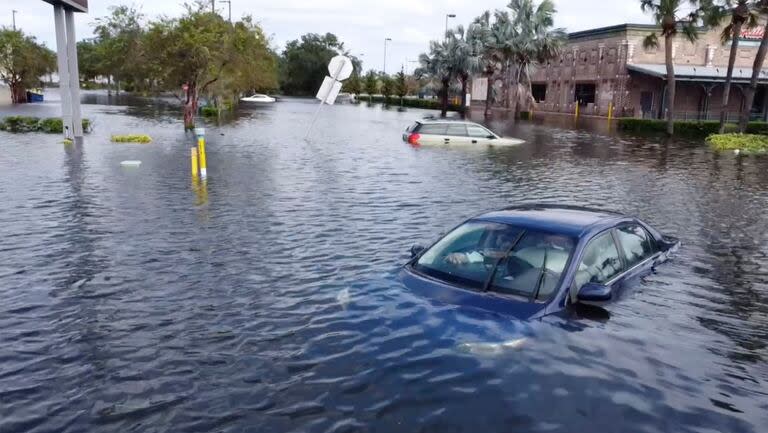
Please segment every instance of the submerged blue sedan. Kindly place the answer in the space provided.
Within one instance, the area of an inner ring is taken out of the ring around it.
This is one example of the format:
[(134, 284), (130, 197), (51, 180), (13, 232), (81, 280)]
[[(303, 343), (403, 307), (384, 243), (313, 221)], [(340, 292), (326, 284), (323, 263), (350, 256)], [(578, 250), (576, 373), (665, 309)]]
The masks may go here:
[(486, 213), (464, 222), (428, 248), (414, 246), (411, 251), (412, 258), (402, 269), (401, 278), (406, 287), (427, 297), (458, 305), (475, 307), (511, 315), (521, 319), (534, 319), (566, 310), (572, 304), (602, 305), (620, 298), (637, 280), (651, 273), (657, 265), (666, 261), (679, 245), (678, 239), (663, 235), (638, 219), (611, 212), (576, 207), (548, 205), (527, 205)]

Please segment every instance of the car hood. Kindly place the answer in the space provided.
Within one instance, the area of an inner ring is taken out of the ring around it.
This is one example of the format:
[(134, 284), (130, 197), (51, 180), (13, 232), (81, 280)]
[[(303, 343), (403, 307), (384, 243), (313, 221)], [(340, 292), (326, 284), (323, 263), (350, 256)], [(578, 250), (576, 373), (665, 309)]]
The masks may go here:
[(480, 292), (451, 285), (419, 274), (407, 266), (402, 269), (399, 277), (404, 286), (416, 294), (435, 301), (459, 306), (463, 308), (479, 309), (513, 317), (522, 320), (527, 320), (540, 317), (544, 314), (547, 304), (532, 303), (501, 296), (487, 292)]

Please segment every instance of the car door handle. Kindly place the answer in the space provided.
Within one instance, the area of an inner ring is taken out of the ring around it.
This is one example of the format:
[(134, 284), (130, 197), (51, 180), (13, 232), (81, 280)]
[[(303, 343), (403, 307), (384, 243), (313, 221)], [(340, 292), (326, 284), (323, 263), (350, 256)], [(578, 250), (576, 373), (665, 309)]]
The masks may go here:
[(474, 144), (478, 143), (477, 142), (477, 140), (472, 140), (471, 142)]
[(445, 142), (447, 143), (451, 141), (450, 140), (449, 138), (445, 138), (444, 141)]

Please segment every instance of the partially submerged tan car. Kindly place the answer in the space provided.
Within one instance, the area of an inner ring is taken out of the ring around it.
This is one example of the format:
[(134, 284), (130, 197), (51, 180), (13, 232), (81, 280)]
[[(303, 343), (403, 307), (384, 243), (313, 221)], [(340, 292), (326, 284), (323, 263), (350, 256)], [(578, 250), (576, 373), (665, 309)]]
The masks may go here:
[(403, 135), (403, 140), (412, 145), (433, 145), (504, 146), (524, 144), (524, 140), (513, 138), (504, 138), (497, 135), (485, 127), (474, 122), (443, 119), (438, 120), (424, 119), (416, 122), (408, 127)]

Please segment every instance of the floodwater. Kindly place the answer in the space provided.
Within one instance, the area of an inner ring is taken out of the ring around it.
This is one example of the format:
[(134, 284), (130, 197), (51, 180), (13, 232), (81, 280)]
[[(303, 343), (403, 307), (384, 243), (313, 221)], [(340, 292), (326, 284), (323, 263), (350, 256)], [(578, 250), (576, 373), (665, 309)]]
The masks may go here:
[[(268, 108), (243, 109), (231, 121), (207, 125), (209, 178), (205, 184), (190, 180), (189, 150), (195, 139), (182, 131), (177, 111), (147, 101), (125, 105), (104, 105), (104, 96), (85, 95), (84, 112), (96, 125), (82, 146), (64, 145), (56, 135), (0, 133), (0, 203), (0, 432), (357, 432), (768, 432), (768, 214), (768, 158), (711, 153), (702, 143), (626, 137), (586, 124), (571, 129), (573, 119), (492, 126), (528, 141), (519, 147), (496, 149), (412, 148), (401, 141), (401, 131), (424, 111), (342, 105), (325, 108), (309, 141), (302, 140), (316, 105), (312, 101), (286, 100)], [(527, 202), (563, 203), (603, 207), (634, 214), (684, 242), (679, 254), (622, 302), (588, 315), (523, 324), (513, 319), (423, 299), (400, 286), (395, 278), (413, 243), (427, 243), (463, 219), (486, 210)], [(152, 144), (111, 144), (110, 134), (149, 133)], [(56, 115), (56, 104), (23, 107), (25, 112)], [(141, 160), (141, 167), (121, 167), (122, 160)]]

